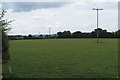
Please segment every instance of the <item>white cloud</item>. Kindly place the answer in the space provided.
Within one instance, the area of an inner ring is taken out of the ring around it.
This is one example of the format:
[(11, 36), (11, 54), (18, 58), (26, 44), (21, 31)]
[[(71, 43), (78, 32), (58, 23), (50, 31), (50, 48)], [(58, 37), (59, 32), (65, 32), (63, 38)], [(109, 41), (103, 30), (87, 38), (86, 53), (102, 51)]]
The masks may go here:
[(0, 9), (2, 9), (2, 5), (0, 3)]
[[(73, 32), (74, 31), (90, 32), (94, 30), (96, 27), (96, 12), (91, 10), (91, 8), (95, 5), (89, 4), (88, 5), (86, 4), (73, 3), (68, 5), (67, 5), (63, 7), (55, 8), (40, 9), (34, 10), (27, 12), (13, 12), (13, 10), (11, 9), (8, 10), (6, 17), (7, 18), (10, 20), (14, 20), (16, 21), (12, 23), (12, 28), (13, 28), (11, 32), (14, 32), (11, 34), (38, 34), (40, 32), (42, 34), (47, 34), (49, 29), (47, 28), (51, 27), (51, 33), (57, 33), (59, 31), (69, 30)], [(105, 9), (107, 10), (100, 11), (99, 16), (99, 27), (105, 29), (110, 30), (108, 31), (113, 31), (117, 30), (117, 19), (118, 15), (117, 13), (117, 9)]]
[(0, 0), (3, 2), (119, 2), (119, 0)]
[(91, 0), (94, 2), (119, 2), (119, 0)]

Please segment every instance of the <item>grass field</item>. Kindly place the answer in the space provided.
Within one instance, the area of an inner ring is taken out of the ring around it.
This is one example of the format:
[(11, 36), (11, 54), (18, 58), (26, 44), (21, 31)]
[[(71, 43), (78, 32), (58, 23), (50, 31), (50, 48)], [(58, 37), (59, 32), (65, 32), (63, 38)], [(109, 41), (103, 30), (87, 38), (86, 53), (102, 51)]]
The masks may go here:
[[(3, 67), (3, 73), (4, 77), (10, 77), (10, 75), (15, 78), (116, 78), (118, 75), (118, 39), (100, 39), (101, 43), (96, 43), (96, 39), (42, 39), (40, 40), (16, 40), (10, 41), (10, 46), (11, 62), (10, 60), (9, 64), (4, 64)], [(10, 74), (8, 69), (8, 65), (11, 66), (12, 70), (12, 74)]]

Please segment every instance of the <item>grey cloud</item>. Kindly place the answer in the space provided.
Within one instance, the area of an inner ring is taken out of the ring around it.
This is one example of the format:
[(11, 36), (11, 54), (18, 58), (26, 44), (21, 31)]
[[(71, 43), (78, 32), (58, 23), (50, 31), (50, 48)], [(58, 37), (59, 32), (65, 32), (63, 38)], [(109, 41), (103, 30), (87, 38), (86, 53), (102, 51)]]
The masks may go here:
[(87, 5), (83, 5), (82, 7), (79, 8), (86, 10), (89, 9), (89, 10), (93, 8), (103, 8), (105, 10), (109, 10), (118, 9), (118, 3), (114, 2), (91, 2), (87, 3)]
[(95, 6), (99, 8), (112, 9), (117, 9), (118, 7), (118, 3), (114, 2), (102, 2), (95, 4), (94, 2), (93, 6)]
[(10, 8), (14, 10), (14, 12), (20, 12), (25, 11), (29, 11), (37, 9), (50, 8), (56, 8), (61, 7), (70, 3), (71, 2), (3, 2), (2, 5), (2, 9), (5, 9), (6, 10)]

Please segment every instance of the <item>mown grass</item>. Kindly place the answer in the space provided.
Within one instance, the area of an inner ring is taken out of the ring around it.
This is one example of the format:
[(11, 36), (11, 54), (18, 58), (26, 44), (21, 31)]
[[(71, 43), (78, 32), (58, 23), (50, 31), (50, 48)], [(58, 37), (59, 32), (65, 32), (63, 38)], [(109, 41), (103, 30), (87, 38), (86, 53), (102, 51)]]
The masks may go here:
[[(10, 49), (11, 59), (9, 63), (10, 64), (4, 64), (3, 67), (3, 73), (4, 77), (24, 78), (116, 78), (118, 75), (118, 39), (100, 39), (101, 43), (96, 43), (96, 39), (42, 39), (40, 40), (16, 40), (10, 41)], [(11, 66), (12, 70), (12, 74), (9, 73), (8, 66)]]

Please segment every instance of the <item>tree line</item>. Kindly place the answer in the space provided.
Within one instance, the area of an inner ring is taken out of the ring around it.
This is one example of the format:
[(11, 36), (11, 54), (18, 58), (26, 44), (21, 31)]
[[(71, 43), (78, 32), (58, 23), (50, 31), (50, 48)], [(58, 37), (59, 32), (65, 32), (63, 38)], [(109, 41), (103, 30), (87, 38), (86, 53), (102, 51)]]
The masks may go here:
[(11, 35), (11, 37), (9, 34), (9, 39), (12, 40), (27, 39), (47, 39), (52, 38), (50, 39), (54, 38), (52, 39), (57, 38), (97, 38), (97, 33), (97, 31), (99, 36), (98, 37), (101, 38), (119, 38), (120, 36), (120, 30), (113, 32), (107, 32), (107, 30), (104, 30), (100, 28), (96, 29), (93, 29), (95, 30), (89, 33), (84, 33), (80, 31), (77, 31), (72, 33), (69, 31), (57, 32), (57, 34), (51, 35), (45, 35), (39, 34), (41, 35), (35, 35), (29, 34), (28, 36), (18, 35), (13, 35), (15, 36)]
[(98, 37), (101, 38), (119, 38), (120, 36), (120, 30), (119, 30), (115, 32), (107, 32), (107, 30), (104, 30), (100, 28), (96, 29), (93, 29), (95, 30), (89, 33), (82, 33), (81, 31), (77, 31), (72, 33), (70, 31), (58, 32), (57, 34), (59, 39), (60, 38), (97, 38), (97, 31), (98, 33)]

